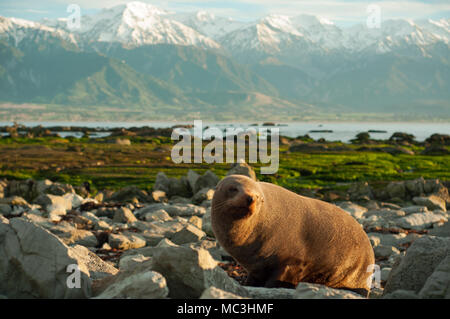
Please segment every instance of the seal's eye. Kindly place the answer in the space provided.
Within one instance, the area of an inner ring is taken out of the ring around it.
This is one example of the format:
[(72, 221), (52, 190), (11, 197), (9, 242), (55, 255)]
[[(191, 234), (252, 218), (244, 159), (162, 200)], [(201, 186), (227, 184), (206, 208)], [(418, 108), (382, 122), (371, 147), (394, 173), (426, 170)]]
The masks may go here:
[(231, 187), (227, 190), (231, 193), (235, 193), (239, 190), (237, 188), (233, 186), (234, 187)]

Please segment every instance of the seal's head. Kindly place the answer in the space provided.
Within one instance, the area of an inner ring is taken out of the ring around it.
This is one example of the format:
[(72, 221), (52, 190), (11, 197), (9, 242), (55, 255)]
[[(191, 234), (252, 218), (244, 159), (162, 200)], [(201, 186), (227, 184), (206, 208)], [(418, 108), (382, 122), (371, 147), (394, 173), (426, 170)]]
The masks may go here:
[(260, 209), (264, 201), (264, 198), (262, 190), (258, 183), (248, 177), (241, 175), (230, 175), (225, 178), (218, 184), (212, 200), (212, 214), (223, 219), (246, 219), (256, 214)]

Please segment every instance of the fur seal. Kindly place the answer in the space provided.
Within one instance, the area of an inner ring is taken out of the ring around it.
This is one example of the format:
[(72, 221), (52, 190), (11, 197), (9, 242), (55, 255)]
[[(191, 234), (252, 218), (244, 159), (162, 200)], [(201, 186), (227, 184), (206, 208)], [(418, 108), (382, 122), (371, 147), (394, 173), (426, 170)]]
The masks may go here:
[(322, 201), (301, 196), (274, 184), (255, 181), (243, 175), (232, 175), (223, 179), (217, 186), (212, 201), (212, 227), (218, 241), (235, 260), (248, 271), (247, 285), (267, 287), (286, 287), (295, 288), (299, 282), (305, 282), (321, 284), (334, 288), (348, 289), (367, 296), (370, 290), (368, 279), (371, 274), (368, 270), (369, 265), (375, 264), (374, 253), (368, 237), (359, 224), (348, 214), (336, 206)]

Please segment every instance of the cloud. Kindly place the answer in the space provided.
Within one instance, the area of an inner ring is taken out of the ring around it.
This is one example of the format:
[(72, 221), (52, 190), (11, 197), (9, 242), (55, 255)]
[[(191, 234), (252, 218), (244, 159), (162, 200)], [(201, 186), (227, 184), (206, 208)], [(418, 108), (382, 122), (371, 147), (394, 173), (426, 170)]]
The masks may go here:
[[(271, 13), (291, 15), (302, 14), (309, 14), (318, 15), (336, 22), (364, 22), (367, 16), (367, 8), (369, 4), (376, 4), (380, 6), (382, 19), (401, 18), (419, 19), (440, 16), (449, 18), (450, 4), (449, 0), (429, 0), (425, 1), (417, 0), (402, 0), (398, 1), (388, 0), (378, 1), (356, 0), (207, 0), (203, 1), (195, 0), (178, 0), (174, 1), (158, 0), (140, 0), (144, 2), (173, 11), (193, 11), (201, 9), (205, 9), (219, 15), (235, 17), (242, 20), (251, 20), (259, 18)], [(85, 13), (129, 2), (124, 0), (44, 0), (39, 2), (28, 0), (3, 0), (0, 6), (0, 14), (2, 14), (1, 9), (7, 7), (8, 9), (21, 8), (28, 9), (30, 14), (32, 9), (37, 14), (41, 16), (47, 11), (54, 11), (63, 12), (64, 7), (72, 3), (79, 4)]]
[(298, 1), (288, 0), (273, 1), (265, 0), (242, 0), (247, 3), (257, 3), (266, 8), (267, 13), (271, 12), (282, 14), (292, 15), (305, 13), (306, 14), (320, 15), (331, 20), (361, 20), (367, 18), (367, 9), (368, 5), (373, 4), (380, 6), (381, 10), (382, 19), (399, 18), (407, 18), (418, 19), (430, 16), (440, 12), (448, 12), (450, 9), (450, 3), (441, 1), (429, 1), (425, 2), (419, 1), (371, 1), (355, 0), (351, 1), (325, 0), (303, 0)]
[(26, 9), (25, 11), (30, 13), (34, 13), (43, 14), (49, 13), (49, 11), (48, 10), (44, 10), (30, 9)]

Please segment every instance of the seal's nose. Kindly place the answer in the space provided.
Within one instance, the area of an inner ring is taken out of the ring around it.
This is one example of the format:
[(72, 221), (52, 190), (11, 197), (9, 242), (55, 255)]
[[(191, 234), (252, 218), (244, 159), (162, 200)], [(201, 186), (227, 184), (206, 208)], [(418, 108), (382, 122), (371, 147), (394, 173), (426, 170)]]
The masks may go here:
[(246, 198), (247, 202), (247, 205), (250, 206), (253, 202), (254, 200), (252, 196), (248, 195), (247, 196), (247, 200)]

